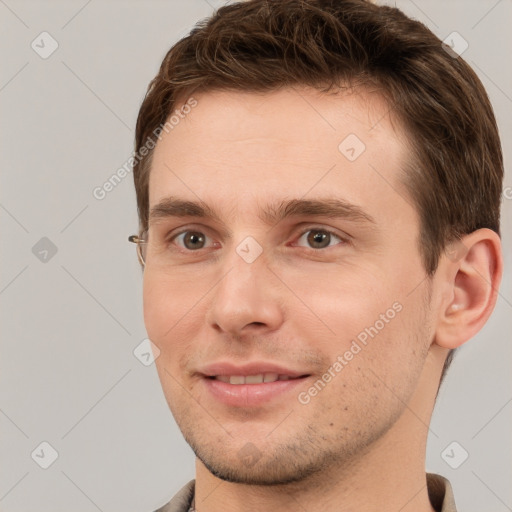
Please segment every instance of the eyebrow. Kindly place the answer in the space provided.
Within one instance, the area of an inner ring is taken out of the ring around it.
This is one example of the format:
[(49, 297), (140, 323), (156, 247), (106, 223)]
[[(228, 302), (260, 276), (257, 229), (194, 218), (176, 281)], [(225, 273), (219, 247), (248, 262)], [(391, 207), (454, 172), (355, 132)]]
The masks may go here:
[[(340, 218), (362, 223), (376, 224), (374, 218), (359, 206), (341, 199), (326, 198), (309, 200), (299, 199), (282, 200), (274, 203), (267, 204), (265, 208), (259, 210), (258, 216), (261, 221), (269, 225), (273, 225), (289, 217), (304, 216), (320, 216), (332, 218)], [(162, 200), (151, 208), (149, 216), (150, 221), (171, 217), (194, 217), (210, 219), (222, 224), (222, 220), (213, 208), (202, 202), (184, 200), (170, 196)]]

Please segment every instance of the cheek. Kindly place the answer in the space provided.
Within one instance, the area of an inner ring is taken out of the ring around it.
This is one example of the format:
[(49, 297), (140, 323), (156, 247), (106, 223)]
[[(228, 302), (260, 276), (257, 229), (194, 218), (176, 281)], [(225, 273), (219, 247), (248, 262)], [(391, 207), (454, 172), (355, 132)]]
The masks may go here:
[(310, 271), (307, 280), (289, 274), (286, 282), (295, 283), (294, 291), (307, 307), (299, 316), (295, 308), (304, 306), (296, 300), (288, 302), (288, 317), (304, 333), (303, 340), (311, 349), (321, 351), (332, 364), (341, 356), (343, 368), (339, 373), (343, 373), (348, 382), (364, 377), (371, 388), (382, 388), (383, 383), (388, 383), (392, 389), (404, 383), (422, 360), (428, 347), (428, 322), (424, 299), (426, 292), (422, 284), (410, 294), (417, 282), (413, 280), (411, 286), (403, 281), (404, 273), (411, 271), (405, 268), (403, 273), (393, 272), (383, 267), (363, 268), (355, 265), (338, 267), (337, 271), (321, 272)]
[[(382, 274), (382, 270), (375, 266), (364, 267), (359, 263), (345, 261), (340, 264), (324, 265), (318, 264), (281, 272), (283, 281), (289, 283), (294, 295), (286, 293), (291, 323), (300, 323), (307, 318), (324, 330), (324, 334), (328, 337), (334, 336), (341, 341), (356, 335), (379, 319), (379, 315), (391, 307), (396, 298), (391, 285)], [(305, 315), (297, 315), (299, 310), (304, 310)]]
[(188, 401), (189, 393), (183, 393), (183, 383), (181, 377), (183, 369), (182, 364), (194, 350), (191, 341), (198, 338), (196, 331), (201, 327), (200, 320), (205, 317), (200, 313), (200, 305), (196, 302), (205, 293), (189, 282), (180, 282), (176, 277), (148, 272), (144, 274), (143, 287), (143, 300), (144, 322), (148, 336), (160, 349), (159, 357), (154, 361), (167, 401), (173, 414), (182, 402), (186, 408), (193, 406)]
[(197, 307), (197, 302), (203, 293), (196, 282), (189, 280), (180, 280), (165, 274), (148, 271), (144, 274), (143, 289), (143, 300), (144, 322), (149, 338), (163, 347), (163, 342), (170, 336), (172, 332), (177, 333), (185, 322), (192, 311)]
[[(160, 337), (157, 333), (161, 333), (164, 327), (164, 322), (168, 323), (170, 319), (163, 314), (165, 309), (169, 309), (167, 303), (169, 299), (169, 295), (152, 274), (146, 270), (144, 275), (143, 286), (143, 305), (144, 321), (147, 332), (150, 339), (157, 343)], [(167, 311), (173, 311), (171, 309)]]

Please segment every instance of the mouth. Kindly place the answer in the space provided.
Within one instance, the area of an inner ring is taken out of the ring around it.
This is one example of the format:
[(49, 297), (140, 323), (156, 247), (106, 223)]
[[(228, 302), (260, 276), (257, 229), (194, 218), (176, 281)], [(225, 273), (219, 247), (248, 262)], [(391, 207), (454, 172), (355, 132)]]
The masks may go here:
[(253, 384), (272, 383), (278, 381), (284, 381), (300, 379), (310, 376), (308, 374), (297, 376), (293, 376), (284, 374), (270, 373), (259, 373), (261, 374), (249, 375), (220, 375), (206, 376), (208, 379), (221, 381), (222, 382), (233, 385)]
[(231, 364), (215, 364), (203, 369), (200, 373), (205, 391), (213, 401), (231, 408), (247, 408), (259, 406), (265, 406), (293, 399), (293, 393), (298, 394), (297, 388), (313, 375), (289, 369), (269, 363), (255, 363), (242, 366), (235, 366)]

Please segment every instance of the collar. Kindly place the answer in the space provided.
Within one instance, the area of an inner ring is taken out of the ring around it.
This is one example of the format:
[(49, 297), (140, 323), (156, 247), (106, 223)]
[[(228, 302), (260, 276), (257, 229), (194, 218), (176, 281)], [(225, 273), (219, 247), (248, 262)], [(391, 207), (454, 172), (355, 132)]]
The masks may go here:
[[(428, 491), (428, 495), (431, 503), (436, 512), (457, 512), (452, 488), (450, 482), (445, 478), (440, 475), (433, 473), (426, 473), (426, 483)], [(195, 480), (191, 480), (176, 494), (172, 500), (154, 512), (195, 512), (194, 508)]]

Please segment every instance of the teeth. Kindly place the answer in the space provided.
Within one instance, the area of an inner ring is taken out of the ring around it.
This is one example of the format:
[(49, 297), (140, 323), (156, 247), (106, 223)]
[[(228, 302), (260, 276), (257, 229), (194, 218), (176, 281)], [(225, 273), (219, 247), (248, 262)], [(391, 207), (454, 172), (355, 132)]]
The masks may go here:
[(274, 382), (280, 380), (289, 380), (291, 377), (287, 375), (280, 375), (276, 373), (266, 373), (262, 374), (243, 376), (229, 376), (223, 375), (215, 376), (214, 378), (223, 382), (235, 385), (244, 384), (250, 384), (269, 383)]
[(264, 375), (262, 374), (257, 374), (259, 375), (255, 375), (247, 376), (245, 378), (245, 383), (248, 384), (254, 384), (263, 383), (264, 379)]

